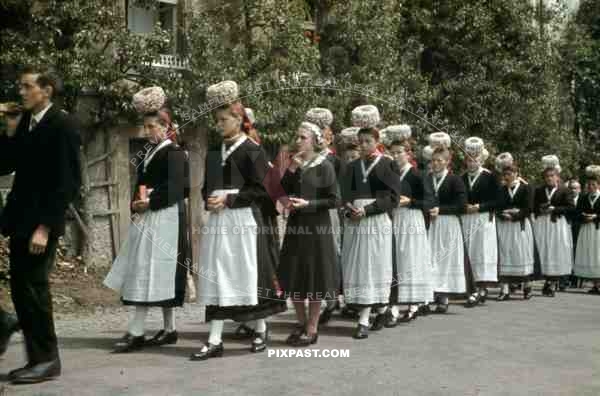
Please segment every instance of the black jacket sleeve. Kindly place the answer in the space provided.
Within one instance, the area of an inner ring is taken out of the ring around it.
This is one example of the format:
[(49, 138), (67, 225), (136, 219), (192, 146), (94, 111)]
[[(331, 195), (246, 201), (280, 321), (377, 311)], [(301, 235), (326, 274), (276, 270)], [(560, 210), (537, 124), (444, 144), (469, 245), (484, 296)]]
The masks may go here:
[(51, 229), (58, 229), (64, 222), (64, 218), (65, 212), (68, 206), (77, 196), (81, 185), (80, 152), (80, 147), (81, 143), (78, 129), (73, 121), (65, 117), (59, 125), (54, 141), (56, 151), (55, 162), (47, 165), (53, 168), (51, 174), (55, 176), (52, 182), (53, 188), (46, 192), (45, 203), (45, 209), (40, 214), (40, 224), (44, 225)]
[(398, 204), (401, 191), (401, 185), (399, 175), (399, 170), (397, 165), (394, 161), (385, 162), (382, 173), (379, 176), (384, 185), (383, 187), (376, 192), (376, 201), (364, 207), (365, 215), (368, 216), (391, 212)]
[(458, 215), (463, 213), (465, 205), (467, 201), (466, 190), (464, 183), (460, 177), (454, 177), (450, 180), (449, 187), (451, 192), (452, 198), (452, 202), (447, 204), (439, 204), (439, 215)]
[(226, 201), (226, 206), (230, 208), (236, 208), (247, 207), (254, 203), (258, 206), (267, 205), (271, 200), (263, 184), (263, 182), (270, 168), (264, 152), (258, 145), (254, 148), (247, 150), (245, 165), (243, 169), (244, 175), (244, 185), (237, 194), (228, 194)]
[(299, 213), (306, 212), (312, 212), (323, 209), (336, 209), (339, 198), (337, 192), (337, 184), (334, 166), (329, 162), (324, 162), (321, 166), (322, 175), (321, 176), (320, 185), (317, 189), (317, 198), (309, 200), (309, 205), (306, 207), (299, 210)]
[(495, 211), (498, 204), (498, 199), (500, 195), (500, 188), (496, 178), (492, 174), (489, 179), (489, 183), (486, 192), (484, 201), (480, 204), (479, 208), (479, 212)]
[(164, 180), (154, 188), (150, 195), (150, 209), (155, 211), (169, 207), (184, 199), (185, 198), (186, 184), (185, 168), (186, 166), (186, 157), (185, 152), (179, 149), (170, 149), (166, 154), (166, 162), (167, 169), (163, 170)]

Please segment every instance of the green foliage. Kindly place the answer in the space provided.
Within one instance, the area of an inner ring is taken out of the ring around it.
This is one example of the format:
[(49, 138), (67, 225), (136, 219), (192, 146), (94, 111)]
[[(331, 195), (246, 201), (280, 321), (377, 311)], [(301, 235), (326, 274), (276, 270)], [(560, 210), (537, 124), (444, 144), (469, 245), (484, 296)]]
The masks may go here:
[(231, 2), (215, 2), (214, 6), (200, 10), (192, 16), (187, 36), (190, 52), (193, 80), (200, 83), (196, 86), (198, 99), (184, 117), (199, 122), (211, 122), (204, 99), (205, 90), (207, 86), (226, 79), (234, 80), (239, 84), (244, 106), (253, 108), (261, 129), (260, 134), (265, 142), (285, 142), (302, 119), (307, 108), (318, 103), (318, 91), (301, 89), (301, 73), (315, 77), (318, 73), (318, 50), (301, 34), (304, 11), (302, 2), (289, 2), (283, 7), (269, 7), (261, 1), (246, 1), (244, 7), (233, 7)]
[[(600, 0), (586, 0), (581, 2), (580, 7), (575, 17), (570, 20), (560, 43), (559, 49), (563, 62), (561, 74), (565, 91), (568, 95), (574, 115), (574, 133), (584, 149), (583, 156), (588, 162), (600, 163), (600, 18)], [(581, 165), (587, 165), (587, 162)]]
[[(492, 152), (510, 151), (521, 164), (525, 174), (529, 176), (537, 175), (540, 156), (551, 153), (558, 154), (565, 170), (573, 167), (576, 158), (574, 137), (559, 123), (560, 103), (556, 98), (559, 92), (559, 61), (553, 49), (551, 33), (541, 33), (534, 21), (537, 12), (525, 2), (509, 0), (498, 2), (484, 2), (473, 0), (454, 2), (436, 2), (422, 0), (404, 2), (401, 24), (398, 34), (399, 52), (407, 54), (406, 61), (427, 78), (414, 98), (409, 99), (413, 107), (421, 107), (432, 120), (441, 120), (442, 130), (450, 133), (456, 143), (469, 136), (479, 136), (488, 142)], [(415, 124), (425, 133), (433, 132), (431, 119), (407, 120)], [(548, 25), (557, 24), (559, 15), (547, 12)], [(429, 94), (423, 96), (423, 89)]]
[[(150, 63), (171, 44), (159, 26), (150, 34), (140, 36), (127, 31), (123, 13), (99, 0), (50, 0), (30, 14), (15, 11), (25, 22), (4, 26), (0, 40), (5, 50), (0, 55), (1, 64), (43, 63), (53, 65), (64, 78), (68, 105), (74, 110), (83, 92), (94, 91), (102, 100), (93, 117), (100, 123), (114, 122), (125, 114), (131, 114), (130, 96), (137, 87), (122, 81), (133, 81), (142, 85), (157, 84), (165, 87), (182, 125), (193, 122), (211, 126), (210, 108), (205, 99), (206, 86), (225, 79), (238, 81), (245, 106), (253, 108), (265, 143), (288, 142), (307, 109), (314, 106), (329, 107), (335, 115), (334, 131), (350, 125), (350, 109), (369, 102), (380, 107), (384, 125), (401, 122), (411, 124), (421, 147), (428, 133), (441, 130), (451, 133), (457, 145), (457, 165), (460, 161), (460, 142), (472, 134), (484, 138), (492, 154), (510, 150), (530, 177), (538, 174), (539, 157), (550, 152), (560, 156), (563, 169), (578, 171), (577, 159), (582, 153), (571, 124), (575, 122), (588, 138), (599, 131), (598, 103), (600, 84), (597, 8), (598, 0), (585, 0), (577, 19), (569, 24), (560, 46), (555, 45), (556, 32), (563, 28), (561, 9), (534, 10), (528, 1), (510, 0), (487, 2), (477, 0), (443, 1), (425, 0), (297, 1), (251, 0), (203, 1), (185, 14), (185, 39), (191, 71), (183, 73), (150, 67)], [(317, 42), (305, 37), (307, 13), (315, 17)], [(574, 111), (570, 110), (564, 84), (575, 80)], [(132, 0), (136, 6), (156, 8), (155, 0)], [(579, 139), (582, 146), (589, 141)]]
[[(160, 84), (171, 97), (177, 97), (182, 87), (182, 77), (171, 71), (166, 72), (150, 66), (159, 54), (168, 52), (170, 45), (168, 35), (157, 25), (152, 33), (143, 35), (128, 32), (124, 14), (115, 3), (109, 7), (104, 0), (52, 0), (40, 3), (26, 15), (20, 26), (7, 27), (3, 29), (0, 38), (3, 50), (0, 54), (0, 63), (6, 65), (42, 65), (52, 68), (64, 83), (62, 93), (66, 109), (76, 111), (81, 97), (90, 93), (99, 100), (99, 105), (92, 108), (91, 122), (105, 125), (116, 122), (119, 118), (135, 116), (131, 104), (131, 96), (141, 85)], [(157, 2), (146, 1), (147, 6)]]

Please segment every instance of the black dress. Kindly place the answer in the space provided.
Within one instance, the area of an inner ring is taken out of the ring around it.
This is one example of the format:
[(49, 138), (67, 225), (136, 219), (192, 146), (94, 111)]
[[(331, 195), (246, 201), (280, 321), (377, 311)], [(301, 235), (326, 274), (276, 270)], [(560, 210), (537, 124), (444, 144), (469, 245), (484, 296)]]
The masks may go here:
[(530, 219), (533, 190), (527, 185), (521, 184), (512, 197), (507, 186), (503, 186), (499, 189), (496, 210), (499, 214), (507, 210), (517, 210), (511, 219), (506, 219), (502, 216), (497, 216), (498, 253), (499, 257), (499, 280), (506, 283), (511, 282), (525, 282), (534, 278), (536, 258), (534, 238)]
[(310, 202), (307, 207), (295, 210), (291, 214), (288, 219), (280, 259), (279, 277), (286, 297), (290, 297), (294, 300), (311, 299), (325, 299), (329, 300), (335, 298), (339, 285), (339, 278), (337, 266), (337, 254), (332, 234), (333, 230), (329, 214), (329, 209), (335, 208), (338, 201), (337, 192), (337, 184), (334, 167), (331, 162), (322, 157), (317, 157), (314, 163), (293, 173), (287, 170), (282, 180), (282, 185), (288, 195), (305, 199)]
[[(206, 310), (206, 321), (231, 319), (238, 322), (245, 322), (268, 317), (272, 315), (286, 310), (285, 300), (279, 297), (280, 287), (276, 274), (277, 256), (273, 254), (273, 240), (272, 229), (265, 225), (265, 218), (269, 217), (273, 203), (264, 185), (269, 168), (264, 150), (251, 140), (247, 139), (226, 159), (224, 165), (220, 146), (215, 147), (207, 153), (205, 182), (203, 188), (203, 196), (205, 203), (212, 191), (223, 189), (235, 189), (240, 191), (235, 194), (228, 194), (225, 206), (230, 209), (246, 208), (250, 209), (258, 230), (256, 239), (257, 265), (256, 271), (257, 277), (258, 305), (231, 305), (221, 306), (207, 303)], [(207, 257), (219, 255), (215, 252), (201, 252), (201, 262)], [(201, 300), (203, 278), (200, 277), (198, 298)], [(218, 268), (218, 262), (205, 263), (210, 268)], [(233, 285), (239, 290), (245, 290), (244, 285)], [(235, 231), (237, 224), (228, 224)], [(229, 252), (229, 254), (238, 254), (238, 252)], [(211, 237), (207, 235), (202, 238)]]
[[(544, 185), (535, 189), (533, 209), (534, 217), (533, 227), (536, 244), (540, 260), (541, 270), (544, 277), (552, 279), (571, 274), (573, 259), (572, 251), (573, 245), (570, 225), (568, 223), (569, 217), (575, 210), (574, 204), (570, 190), (563, 188), (556, 188), (555, 192), (551, 194), (551, 188)], [(549, 206), (553, 205), (554, 209), (550, 215), (544, 216), (542, 211)], [(550, 200), (547, 195), (552, 194)]]
[(177, 205), (178, 215), (177, 264), (174, 281), (175, 296), (171, 299), (158, 301), (132, 301), (122, 298), (123, 304), (128, 305), (169, 307), (182, 306), (184, 302), (186, 289), (188, 268), (191, 262), (191, 248), (187, 226), (187, 213), (184, 199), (189, 197), (189, 164), (186, 153), (178, 146), (171, 144), (156, 152), (146, 169), (140, 164), (136, 189), (141, 185), (145, 185), (149, 189), (153, 189), (149, 195), (149, 211), (157, 211)]
[[(402, 189), (397, 163), (383, 156), (378, 159), (372, 158), (361, 164), (362, 159), (354, 160), (345, 167), (340, 181), (342, 202), (346, 204), (352, 204), (356, 201), (368, 200), (372, 202), (362, 206), (366, 215), (357, 222), (345, 219), (344, 236), (342, 246), (342, 262), (344, 289), (344, 297), (347, 305), (352, 308), (376, 307), (388, 305), (394, 279), (393, 258), (393, 237), (391, 217), (392, 211), (398, 204)], [(372, 170), (367, 176), (363, 172), (363, 165), (365, 170), (373, 166)], [(377, 249), (369, 248), (378, 245)], [(374, 228), (378, 231), (371, 232)]]

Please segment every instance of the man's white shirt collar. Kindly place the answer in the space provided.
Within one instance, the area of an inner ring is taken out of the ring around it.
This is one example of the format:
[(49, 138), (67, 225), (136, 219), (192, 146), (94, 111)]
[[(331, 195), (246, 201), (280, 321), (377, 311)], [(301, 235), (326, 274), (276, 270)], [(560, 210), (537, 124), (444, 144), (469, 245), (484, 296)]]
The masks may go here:
[[(32, 113), (32, 118), (35, 119), (36, 123), (37, 126), (43, 118), (46, 113), (50, 108), (53, 104), (54, 103), (49, 103), (48, 106), (47, 106), (39, 112), (35, 114)], [(30, 130), (32, 129), (31, 126), (31, 121), (30, 124)]]

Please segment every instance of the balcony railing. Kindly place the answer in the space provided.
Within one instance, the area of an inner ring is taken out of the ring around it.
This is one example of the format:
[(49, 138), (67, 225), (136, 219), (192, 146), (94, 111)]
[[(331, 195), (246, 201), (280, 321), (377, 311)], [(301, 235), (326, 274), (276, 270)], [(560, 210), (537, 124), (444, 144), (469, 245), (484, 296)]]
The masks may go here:
[(189, 63), (189, 59), (185, 58), (175, 55), (161, 54), (158, 59), (151, 63), (153, 67), (157, 67), (175, 69), (190, 70)]

